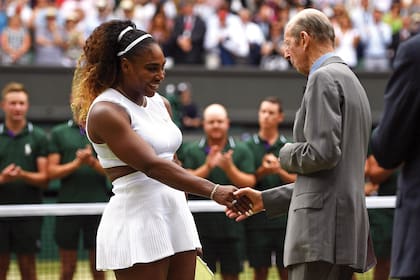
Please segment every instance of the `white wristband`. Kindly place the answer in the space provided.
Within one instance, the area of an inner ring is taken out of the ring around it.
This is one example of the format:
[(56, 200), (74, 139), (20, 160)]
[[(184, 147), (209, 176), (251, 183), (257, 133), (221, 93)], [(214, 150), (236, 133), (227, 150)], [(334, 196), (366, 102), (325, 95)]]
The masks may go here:
[(214, 194), (215, 194), (217, 190), (220, 185), (219, 184), (215, 184), (215, 187), (214, 185), (212, 192), (211, 190), (210, 199), (213, 200)]

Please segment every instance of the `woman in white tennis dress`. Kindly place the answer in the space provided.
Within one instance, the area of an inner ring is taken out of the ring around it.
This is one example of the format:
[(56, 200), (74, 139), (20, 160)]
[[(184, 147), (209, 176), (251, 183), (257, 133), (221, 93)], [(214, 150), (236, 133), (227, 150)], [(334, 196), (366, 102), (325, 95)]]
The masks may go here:
[(185, 192), (193, 193), (211, 198), (221, 204), (232, 207), (234, 186), (219, 186), (207, 180), (191, 175), (172, 161), (175, 153), (182, 141), (182, 135), (171, 119), (166, 100), (156, 92), (160, 83), (164, 78), (165, 58), (160, 47), (149, 34), (137, 29), (130, 21), (110, 21), (99, 26), (88, 39), (74, 77), (72, 95), (72, 108), (76, 120), (86, 125), (86, 132), (97, 154), (100, 162), (112, 182), (114, 195), (104, 211), (97, 235), (97, 270), (114, 270), (117, 279), (181, 279), (190, 280), (194, 278), (197, 247), (201, 247), (194, 221), (188, 207)]

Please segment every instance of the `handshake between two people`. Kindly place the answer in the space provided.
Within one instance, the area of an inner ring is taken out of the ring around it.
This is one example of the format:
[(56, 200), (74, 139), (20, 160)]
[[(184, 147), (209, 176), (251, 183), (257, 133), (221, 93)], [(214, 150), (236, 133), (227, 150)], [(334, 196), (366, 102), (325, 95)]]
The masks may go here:
[(239, 222), (243, 220), (252, 215), (264, 210), (264, 208), (261, 191), (256, 190), (248, 187), (239, 189), (233, 186), (227, 185), (217, 185), (212, 193), (211, 198), (218, 203), (227, 207), (225, 211), (227, 217), (234, 219)]

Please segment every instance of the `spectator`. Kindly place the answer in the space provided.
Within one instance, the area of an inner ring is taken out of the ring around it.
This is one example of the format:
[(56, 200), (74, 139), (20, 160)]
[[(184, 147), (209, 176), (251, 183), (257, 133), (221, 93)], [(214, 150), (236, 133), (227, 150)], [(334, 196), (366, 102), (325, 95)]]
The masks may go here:
[(3, 30), (7, 25), (7, 17), (5, 9), (5, 3), (2, 2), (4, 1), (0, 1), (0, 34), (1, 34)]
[[(5, 122), (0, 125), (0, 205), (17, 204), (37, 204), (42, 203), (42, 190), (48, 187), (47, 160), (47, 150), (48, 142), (45, 132), (28, 121), (26, 117), (29, 107), (29, 95), (22, 84), (12, 82), (3, 87), (2, 94), (1, 107), (5, 116)], [(35, 259), (40, 247), (42, 217), (19, 217), (17, 218), (0, 218), (0, 279), (6, 279), (7, 272), (10, 264), (12, 252), (16, 254), (21, 278), (27, 280), (36, 280), (36, 264)]]
[[(59, 18), (63, 18), (62, 19), (66, 18), (67, 14), (70, 14), (75, 12), (79, 14), (78, 16), (81, 30), (84, 27), (86, 19), (96, 12), (95, 5), (96, 0), (64, 0), (62, 4), (60, 5), (58, 13)], [(101, 1), (103, 0), (98, 0)]]
[(32, 9), (28, 1), (26, 0), (12, 0), (8, 1), (4, 1), (8, 4), (6, 4), (6, 9), (7, 17), (11, 17), (12, 16), (17, 15), (21, 16), (22, 24), (27, 27), (30, 26), (30, 22), (32, 17)]
[(350, 14), (353, 24), (353, 26), (357, 29), (361, 39), (357, 47), (357, 57), (360, 64), (364, 63), (365, 49), (366, 48), (365, 43), (362, 39), (368, 28), (369, 25), (370, 27), (373, 23), (373, 14), (371, 9), (369, 0), (360, 0), (360, 4), (355, 6), (350, 9)]
[(137, 27), (140, 27), (142, 24), (134, 17), (135, 9), (135, 4), (133, 0), (122, 0), (119, 4), (118, 8), (115, 10), (114, 14), (114, 18), (117, 18), (121, 20), (129, 20), (136, 24)]
[(259, 66), (261, 61), (261, 47), (265, 41), (265, 37), (262, 31), (259, 26), (255, 23), (251, 21), (252, 14), (251, 14), (250, 10), (246, 9), (247, 8), (242, 8), (238, 14), (241, 20), (244, 30), (245, 28), (245, 33), (249, 47), (248, 64), (254, 66)]
[(383, 23), (382, 17), (383, 13), (379, 9), (375, 8), (373, 12), (373, 22), (367, 25), (365, 30), (361, 35), (361, 39), (364, 45), (364, 69), (368, 71), (384, 71), (389, 70), (390, 66), (390, 58), (388, 50), (390, 44), (392, 39), (392, 35), (390, 26), (384, 22)]
[(63, 65), (65, 66), (72, 67), (76, 66), (78, 60), (82, 52), (85, 40), (83, 32), (77, 29), (78, 15), (75, 13), (71, 14), (68, 14), (65, 23), (64, 35), (63, 40), (64, 49), (63, 60)]
[(403, 24), (403, 19), (401, 13), (401, 3), (398, 1), (393, 1), (392, 5), (391, 3), (391, 8), (384, 13), (383, 17), (383, 21), (388, 24), (391, 28), (392, 35), (393, 34), (398, 33), (401, 28), (402, 28)]
[(147, 30), (151, 20), (154, 14), (155, 14), (156, 8), (155, 4), (153, 3), (149, 0), (136, 0), (135, 2), (134, 21), (136, 24), (138, 29), (145, 30)]
[(55, 8), (50, 8), (46, 13), (46, 27), (40, 27), (35, 30), (35, 63), (38, 65), (62, 65), (62, 62), (64, 50), (64, 31), (57, 21), (56, 17), (57, 15)]
[[(411, 23), (412, 21), (411, 29), (413, 32), (413, 34), (417, 34), (420, 33), (420, 11), (418, 12), (411, 14)], [(419, 1), (419, 5), (418, 3), (419, 11), (420, 9), (420, 0)]]
[(201, 17), (205, 22), (215, 14), (216, 10), (216, 8), (220, 5), (223, 0), (195, 0), (194, 10), (194, 14)]
[(147, 30), (149, 34), (151, 34), (161, 47), (164, 52), (165, 56), (168, 56), (168, 46), (171, 34), (172, 28), (172, 22), (166, 15), (162, 5), (157, 5), (155, 14), (152, 17)]
[[(390, 272), (390, 262), (392, 238), (392, 227), (393, 223), (394, 209), (368, 209), (371, 234), (375, 252), (377, 259), (377, 263), (374, 269), (373, 280), (388, 280)], [(377, 161), (373, 155), (369, 155), (366, 162), (365, 174), (367, 181), (365, 185), (365, 194), (368, 196), (374, 195), (383, 196), (385, 195), (392, 196), (396, 195), (397, 177), (397, 171), (384, 169), (378, 165)]]
[(262, 31), (266, 39), (270, 37), (270, 28), (271, 23), (275, 20), (275, 13), (273, 9), (268, 3), (264, 2), (259, 6), (259, 7), (255, 15), (254, 16), (253, 21), (257, 23)]
[(173, 84), (167, 84), (165, 88), (165, 92), (164, 96), (168, 101), (170, 105), (172, 114), (172, 119), (175, 124), (180, 128), (182, 127), (181, 118), (181, 106), (179, 98), (178, 93), (177, 85)]
[[(100, 165), (85, 134), (73, 120), (69, 120), (67, 123), (59, 124), (52, 128), (49, 148), (48, 163), (48, 173), (50, 179), (60, 179), (60, 185), (57, 200), (58, 203), (81, 203), (104, 202), (108, 202), (107, 180), (103, 169)], [(96, 271), (95, 266), (95, 260), (96, 232), (101, 217), (97, 215), (90, 215), (88, 216), (60, 216), (56, 218), (55, 238), (58, 245), (61, 263), (60, 280), (69, 280), (73, 279), (77, 263), (77, 258), (79, 242), (83, 237), (83, 247), (88, 250), (89, 260), (89, 266), (94, 280), (101, 280), (105, 279), (103, 272)]]
[[(255, 170), (252, 153), (244, 143), (235, 140), (229, 136), (229, 119), (225, 108), (219, 104), (211, 104), (204, 109), (203, 116), (203, 127), (205, 135), (201, 140), (189, 144), (183, 155), (184, 159), (183, 166), (193, 174), (220, 184), (233, 184), (238, 187), (255, 186), (255, 178), (253, 174)], [(203, 249), (203, 257), (213, 272), (216, 272), (216, 266), (219, 262), (223, 280), (239, 280), (239, 273), (243, 270), (244, 248), (244, 231), (243, 224), (236, 223), (227, 218), (224, 213), (199, 212), (194, 215)], [(203, 199), (191, 195), (189, 199)]]
[[(39, 28), (47, 26), (46, 25), (46, 14), (51, 8), (55, 8), (54, 5), (54, 1), (52, 0), (37, 0), (35, 5), (33, 8), (31, 19), (29, 23), (28, 27), (33, 31)], [(62, 19), (58, 13), (57, 15), (59, 23), (60, 22), (62, 22)]]
[[(82, 35), (86, 38), (92, 33), (94, 29), (100, 25), (102, 23), (110, 20), (113, 19), (112, 11), (112, 7), (109, 4), (107, 0), (95, 0), (94, 7), (93, 11), (89, 13), (85, 14), (85, 16), (82, 23), (83, 23), (83, 28), (84, 34)], [(71, 12), (67, 14), (66, 18), (66, 20), (70, 14), (71, 17), (74, 13), (75, 12), (71, 13)], [(80, 22), (81, 18), (78, 18), (78, 22)]]
[(176, 1), (172, 0), (149, 0), (154, 4), (155, 8), (155, 11), (159, 9), (162, 9), (164, 12), (168, 20), (171, 23), (171, 27), (172, 25), (173, 21), (177, 15), (178, 11), (177, 10), (177, 4), (179, 0)]
[(228, 0), (229, 6), (229, 10), (236, 14), (239, 14), (242, 9), (248, 9), (247, 0)]
[[(281, 135), (278, 129), (279, 125), (283, 122), (284, 117), (280, 100), (275, 97), (267, 97), (262, 100), (259, 107), (258, 116), (259, 129), (257, 134), (255, 134), (246, 142), (253, 153), (256, 169), (255, 175), (257, 182), (255, 188), (261, 191), (295, 181), (296, 176), (282, 169), (277, 158), (278, 153), (287, 141), (284, 135)], [(275, 266), (281, 279), (288, 280), (287, 271), (284, 266), (283, 262), (284, 242), (286, 233), (287, 215), (275, 218), (269, 220), (264, 213), (258, 213), (245, 221), (247, 254), (249, 263), (254, 270), (254, 280), (267, 280), (268, 276), (268, 270), (272, 265), (272, 254), (275, 254)]]
[(1, 60), (3, 64), (8, 65), (14, 64), (21, 65), (28, 65), (31, 61), (31, 56), (30, 52), (31, 44), (31, 38), (29, 30), (22, 24), (22, 21), (19, 15), (14, 15), (8, 19), (8, 24), (1, 34), (1, 41), (0, 45), (1, 47)]
[(238, 16), (229, 12), (226, 2), (217, 9), (217, 14), (208, 19), (207, 26), (207, 30), (205, 38), (204, 46), (207, 52), (211, 55), (216, 55), (222, 66), (231, 66), (239, 64), (246, 64), (246, 61), (249, 54), (249, 47), (244, 29)]
[(173, 32), (172, 30), (169, 48), (169, 55), (173, 57), (175, 65), (178, 64), (183, 64), (202, 65), (204, 62), (204, 40), (206, 32), (206, 25), (202, 18), (194, 14), (195, 0), (185, 0), (180, 3), (180, 14), (175, 18)]
[(260, 67), (266, 70), (285, 70), (289, 68), (289, 63), (284, 57), (284, 25), (283, 21), (277, 20), (270, 23), (270, 33), (269, 37), (263, 44), (261, 48), (261, 53), (262, 57)]
[(391, 52), (390, 57), (391, 55), (391, 62), (393, 62), (396, 53), (399, 45), (406, 40), (415, 34), (415, 32), (412, 27), (412, 20), (410, 16), (404, 16), (402, 19), (402, 25), (401, 29), (392, 36), (392, 40), (390, 45), (389, 48)]
[(356, 28), (353, 28), (351, 19), (347, 12), (345, 11), (337, 17), (337, 24), (335, 27), (335, 46), (336, 44), (335, 52), (337, 56), (341, 57), (346, 64), (354, 70), (358, 64), (357, 51), (357, 47), (360, 41), (360, 36)]
[(190, 84), (183, 82), (178, 84), (177, 88), (178, 90), (181, 115), (181, 130), (191, 130), (199, 128), (201, 125), (201, 119), (198, 110), (198, 106), (193, 102), (192, 95), (192, 89)]

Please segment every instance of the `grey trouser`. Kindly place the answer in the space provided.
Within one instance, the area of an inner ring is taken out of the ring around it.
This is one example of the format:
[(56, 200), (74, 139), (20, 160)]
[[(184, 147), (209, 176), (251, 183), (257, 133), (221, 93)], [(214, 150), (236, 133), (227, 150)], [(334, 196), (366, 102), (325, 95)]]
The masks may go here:
[(341, 265), (332, 264), (327, 262), (319, 261), (314, 262), (304, 263), (292, 265), (287, 267), (289, 280), (352, 280), (353, 269), (347, 266)]

